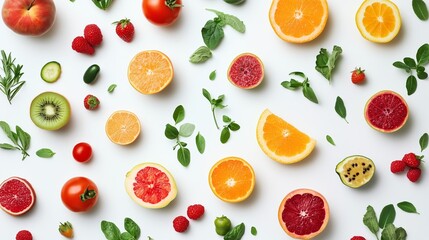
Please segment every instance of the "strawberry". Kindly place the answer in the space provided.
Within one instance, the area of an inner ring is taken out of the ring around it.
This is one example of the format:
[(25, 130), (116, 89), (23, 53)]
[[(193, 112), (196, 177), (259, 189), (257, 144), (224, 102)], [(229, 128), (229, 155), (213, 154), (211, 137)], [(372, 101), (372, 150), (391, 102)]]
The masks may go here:
[(404, 161), (400, 160), (394, 160), (396, 161), (392, 161), (391, 164), (390, 169), (392, 173), (396, 173), (403, 172), (405, 169), (407, 165), (406, 165)]
[(130, 21), (131, 20), (126, 18), (118, 21), (116, 21), (112, 24), (116, 24), (116, 33), (120, 38), (126, 42), (130, 42), (133, 40), (134, 34), (135, 33), (134, 26)]
[(99, 99), (95, 96), (90, 94), (86, 96), (84, 100), (84, 105), (86, 109), (91, 110), (97, 109), (100, 103)]
[(417, 182), (419, 179), (421, 175), (421, 169), (419, 168), (410, 168), (407, 173), (407, 178), (412, 182)]
[(79, 36), (75, 38), (74, 39), (72, 42), (72, 49), (76, 51), (77, 52), (90, 55), (93, 55), (95, 51), (94, 49), (83, 36)]
[(201, 218), (205, 211), (204, 206), (203, 206), (200, 204), (193, 204), (195, 205), (190, 205), (187, 209), (187, 216), (191, 219), (195, 220)]
[(62, 235), (67, 238), (73, 238), (74, 232), (73, 233), (73, 228), (70, 222), (66, 221), (68, 222), (62, 223), (61, 222), (58, 229), (61, 234)]
[(352, 73), (351, 78), (352, 83), (357, 84), (361, 84), (365, 79), (365, 70), (363, 70), (360, 68), (354, 68), (356, 69), (351, 72)]
[(84, 27), (84, 38), (94, 47), (100, 45), (103, 39), (103, 36), (99, 27), (95, 24), (90, 24)]
[(418, 156), (413, 153), (408, 153), (404, 155), (402, 159), (406, 165), (410, 167), (415, 168), (419, 167), (421, 160), (424, 157), (422, 156)]
[(173, 221), (173, 226), (176, 232), (185, 232), (189, 226), (189, 221), (186, 217), (182, 216), (177, 216)]
[(27, 230), (20, 230), (16, 235), (16, 240), (32, 240), (33, 238), (31, 232), (30, 232)]
[(360, 236), (355, 236), (350, 239), (352, 240), (366, 240), (364, 237)]

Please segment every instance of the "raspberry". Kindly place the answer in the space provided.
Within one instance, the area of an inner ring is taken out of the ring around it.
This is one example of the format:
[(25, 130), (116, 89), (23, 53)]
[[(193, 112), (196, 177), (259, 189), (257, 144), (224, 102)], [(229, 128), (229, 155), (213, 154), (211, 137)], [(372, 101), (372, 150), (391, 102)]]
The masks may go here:
[(419, 167), (420, 163), (420, 161), (422, 158), (422, 156), (417, 156), (413, 153), (408, 153), (403, 156), (402, 161), (404, 161), (406, 165), (410, 167), (415, 168)]
[(355, 236), (350, 239), (352, 240), (366, 240), (364, 237), (360, 236)]
[(74, 39), (72, 43), (72, 49), (80, 53), (88, 54), (89, 55), (93, 55), (95, 51), (93, 47), (87, 42), (84, 37), (80, 36), (79, 36), (75, 38)]
[(103, 36), (99, 27), (95, 24), (88, 24), (84, 29), (84, 38), (94, 47), (100, 45), (103, 39)]
[(405, 170), (406, 166), (407, 166), (405, 162), (400, 160), (394, 160), (396, 161), (392, 161), (391, 164), (390, 169), (392, 173), (396, 173), (403, 172)]
[(203, 208), (205, 207), (200, 204), (193, 204), (195, 205), (190, 205), (187, 210), (187, 216), (191, 219), (195, 220), (201, 218), (204, 213), (205, 209)]
[(173, 226), (176, 232), (185, 232), (187, 229), (189, 225), (189, 221), (186, 217), (182, 216), (177, 216), (173, 221)]
[(20, 230), (16, 235), (16, 240), (32, 240), (33, 238), (31, 232), (30, 232), (27, 230)]
[(421, 169), (419, 168), (410, 168), (407, 173), (407, 177), (411, 182), (415, 182), (418, 181), (421, 175)]

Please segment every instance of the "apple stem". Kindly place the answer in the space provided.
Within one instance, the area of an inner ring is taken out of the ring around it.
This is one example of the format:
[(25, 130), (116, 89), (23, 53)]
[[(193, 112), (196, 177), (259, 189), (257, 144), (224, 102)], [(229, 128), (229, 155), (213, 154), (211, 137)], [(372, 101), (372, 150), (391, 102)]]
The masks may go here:
[(28, 7), (27, 10), (30, 10), (31, 8), (34, 4), (34, 2), (37, 0), (33, 0)]

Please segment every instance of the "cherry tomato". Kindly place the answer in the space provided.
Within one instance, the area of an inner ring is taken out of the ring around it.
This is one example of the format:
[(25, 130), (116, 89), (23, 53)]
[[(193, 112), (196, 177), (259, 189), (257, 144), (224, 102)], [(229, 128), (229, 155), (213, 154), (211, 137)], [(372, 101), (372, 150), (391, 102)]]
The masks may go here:
[(181, 10), (182, 4), (182, 0), (142, 0), (142, 6), (143, 12), (146, 18), (152, 23), (156, 25), (162, 26), (166, 26), (174, 23), (177, 19)]
[(94, 182), (89, 179), (85, 177), (75, 177), (68, 180), (63, 186), (61, 192), (61, 198), (64, 205), (70, 210), (74, 212), (83, 212), (88, 211), (94, 207), (97, 202), (98, 198), (98, 189)]
[(74, 146), (72, 153), (75, 160), (79, 162), (86, 162), (90, 160), (92, 156), (92, 148), (89, 144), (84, 142), (80, 142)]

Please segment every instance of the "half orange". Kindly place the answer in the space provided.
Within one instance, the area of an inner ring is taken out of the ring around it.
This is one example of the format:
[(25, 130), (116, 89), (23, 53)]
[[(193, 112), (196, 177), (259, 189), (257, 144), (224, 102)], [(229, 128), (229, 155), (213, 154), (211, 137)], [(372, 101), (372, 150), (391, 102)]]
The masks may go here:
[(138, 118), (134, 113), (124, 110), (118, 110), (111, 114), (106, 123), (105, 127), (105, 131), (109, 139), (114, 143), (121, 145), (126, 145), (130, 144), (136, 140), (140, 133), (141, 129), (140, 122)]
[(265, 154), (274, 160), (284, 164), (289, 164), (301, 161), (309, 155), (313, 150), (316, 144), (316, 141), (287, 122), (267, 109), (264, 110), (259, 119), (256, 132), (258, 144)]
[(326, 0), (273, 0), (269, 12), (269, 18), (271, 26), (277, 35), (282, 39), (288, 42), (297, 43), (303, 43), (311, 41), (320, 35), (323, 31), (326, 25), (328, 17), (328, 5)]
[(173, 78), (174, 74), (173, 66), (168, 56), (161, 52), (156, 50), (147, 50), (139, 53), (135, 55), (129, 64), (128, 71), (128, 78), (131, 85), (138, 91), (143, 94), (153, 94), (157, 93), (161, 91), (169, 85)]
[(255, 175), (252, 166), (247, 162), (243, 159), (238, 157), (227, 157), (217, 162), (211, 169), (209, 173), (209, 184), (211, 189), (216, 196), (220, 199), (226, 202), (232, 202), (230, 203), (240, 202), (248, 198), (251, 194), (254, 188), (255, 182)]

